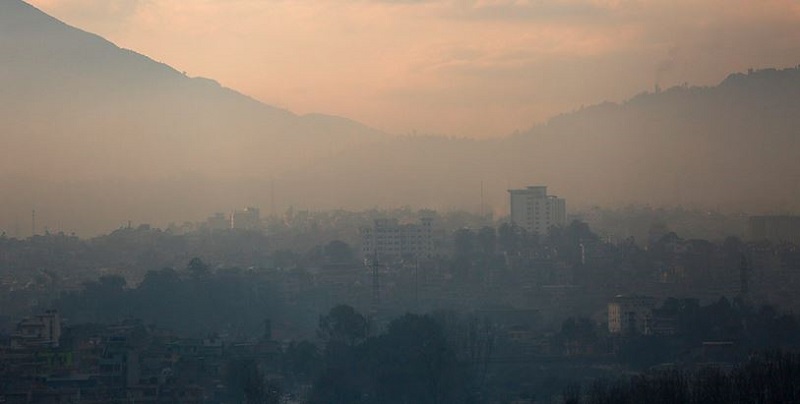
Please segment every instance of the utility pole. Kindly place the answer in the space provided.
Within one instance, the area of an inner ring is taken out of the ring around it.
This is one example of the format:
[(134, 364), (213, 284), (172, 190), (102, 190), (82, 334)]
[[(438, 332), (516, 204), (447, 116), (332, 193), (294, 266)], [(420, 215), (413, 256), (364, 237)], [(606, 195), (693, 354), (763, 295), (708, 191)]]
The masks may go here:
[(415, 309), (418, 313), (419, 311), (419, 281), (418, 277), (419, 271), (419, 257), (416, 258), (415, 269)]
[(270, 194), (271, 212), (271, 216), (275, 217), (276, 213), (275, 198), (275, 183), (274, 179), (271, 180), (270, 189)]
[(372, 264), (372, 288), (373, 312), (377, 312), (380, 301), (380, 292), (379, 269), (379, 264), (378, 255), (376, 251)]
[(372, 300), (370, 312), (367, 319), (368, 323), (369, 332), (371, 335), (376, 334), (378, 330), (377, 319), (378, 308), (380, 301), (379, 267), (378, 254), (376, 250), (371, 261), (367, 258), (364, 259), (364, 265), (371, 269), (372, 283)]
[(745, 254), (742, 254), (740, 264), (740, 296), (743, 302), (747, 301), (749, 290), (749, 281), (750, 269), (749, 265), (748, 260)]
[(481, 220), (483, 220), (485, 215), (484, 208), (485, 204), (484, 203), (484, 186), (483, 181), (481, 181), (480, 186), (480, 192), (481, 190), (480, 199), (481, 203), (480, 208), (480, 212)]

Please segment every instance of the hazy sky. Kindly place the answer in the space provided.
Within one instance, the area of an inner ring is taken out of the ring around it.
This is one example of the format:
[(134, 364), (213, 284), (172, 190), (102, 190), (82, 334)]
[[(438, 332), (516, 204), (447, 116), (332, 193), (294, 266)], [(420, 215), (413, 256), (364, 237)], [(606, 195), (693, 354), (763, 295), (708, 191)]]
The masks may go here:
[(727, 73), (751, 68), (795, 66), (800, 62), (800, 3), (796, 0), (305, 0), (29, 0), (32, 4), (64, 21), (196, 76), (209, 77), (265, 102), (300, 113), (320, 112), (346, 116), (394, 133), (426, 133), (476, 137), (503, 136), (517, 129), (523, 130), (555, 114), (605, 100), (620, 101), (660, 83), (663, 88), (686, 82), (698, 85), (717, 84)]

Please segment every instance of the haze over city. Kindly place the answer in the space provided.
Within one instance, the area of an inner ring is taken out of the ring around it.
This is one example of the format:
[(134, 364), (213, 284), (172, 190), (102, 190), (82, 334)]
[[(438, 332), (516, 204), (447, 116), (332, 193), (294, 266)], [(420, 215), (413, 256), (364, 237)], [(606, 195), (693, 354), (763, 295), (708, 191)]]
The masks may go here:
[(359, 404), (625, 404), (794, 403), (800, 398), (800, 48), (800, 3), (788, 0), (336, 0), (0, 0), (0, 403)]
[[(792, 2), (545, 2), (275, 2), (67, 1), (33, 1), (43, 12), (17, 1), (3, 2), (1, 51), (7, 56), (2, 72), (3, 132), (7, 139), (0, 181), (10, 192), (3, 193), (0, 229), (12, 235), (27, 228), (31, 210), (38, 209), (40, 228), (87, 235), (104, 232), (129, 222), (158, 224), (200, 220), (212, 213), (250, 205), (272, 210), (392, 207), (485, 210), (507, 215), (507, 188), (546, 183), (578, 209), (629, 204), (764, 213), (792, 212), (798, 191), (787, 179), (797, 170), (794, 139), (786, 134), (796, 125), (796, 92), (800, 83), (793, 58), (800, 43), (797, 5)], [(67, 26), (43, 13), (48, 12), (81, 29)]]

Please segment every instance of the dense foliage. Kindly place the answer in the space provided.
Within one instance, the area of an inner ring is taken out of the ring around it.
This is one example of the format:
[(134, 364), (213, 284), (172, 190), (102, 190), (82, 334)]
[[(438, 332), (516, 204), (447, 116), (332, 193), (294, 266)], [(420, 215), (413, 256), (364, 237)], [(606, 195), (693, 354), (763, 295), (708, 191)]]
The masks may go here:
[(280, 302), (272, 284), (256, 272), (235, 269), (212, 272), (200, 261), (195, 259), (191, 261), (186, 271), (179, 271), (169, 268), (148, 272), (141, 284), (135, 288), (127, 288), (125, 279), (118, 276), (107, 276), (85, 283), (83, 290), (66, 293), (54, 304), (71, 323), (113, 323), (125, 317), (141, 318), (149, 324), (171, 329), (186, 335), (205, 335), (216, 332), (226, 332), (232, 335), (259, 335), (263, 330), (264, 319), (277, 317), (280, 312)]
[[(473, 373), (458, 360), (458, 349), (453, 339), (447, 337), (445, 325), (440, 319), (430, 315), (407, 314), (390, 322), (384, 332), (369, 336), (365, 334), (367, 322), (365, 317), (348, 306), (337, 306), (320, 319), (320, 333), (325, 344), (323, 354), (318, 364), (311, 401), (318, 403), (462, 403), (469, 399)], [(303, 349), (301, 344), (290, 347), (293, 351), (289, 356), (301, 356), (313, 361), (316, 357), (308, 352), (308, 344)], [(307, 374), (308, 366), (298, 366), (301, 372)]]
[(774, 352), (763, 355), (754, 356), (729, 370), (719, 367), (704, 367), (694, 372), (684, 372), (677, 370), (656, 372), (635, 376), (628, 380), (617, 381), (601, 380), (596, 381), (582, 394), (580, 388), (574, 387), (564, 392), (564, 403), (613, 404), (643, 403), (668, 404), (763, 403), (763, 404), (794, 403), (800, 401), (800, 354)]

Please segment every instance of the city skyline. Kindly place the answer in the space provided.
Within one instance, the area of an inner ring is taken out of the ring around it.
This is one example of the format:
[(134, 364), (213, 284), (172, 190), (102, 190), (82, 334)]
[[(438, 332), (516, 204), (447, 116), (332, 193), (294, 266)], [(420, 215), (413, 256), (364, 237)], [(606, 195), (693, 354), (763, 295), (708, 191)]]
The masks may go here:
[[(0, 75), (6, 109), (0, 112), (8, 147), (5, 159), (0, 160), (0, 184), (15, 191), (4, 195), (0, 226), (7, 231), (26, 226), (32, 209), (37, 209), (36, 226), (95, 235), (129, 221), (163, 226), (171, 221), (195, 221), (233, 206), (357, 210), (408, 206), (446, 210), (506, 212), (505, 190), (533, 183), (553, 184), (555, 192), (569, 201), (572, 208), (639, 206), (674, 207), (754, 214), (790, 213), (797, 210), (797, 190), (788, 174), (798, 166), (792, 134), (797, 125), (796, 87), (800, 86), (800, 70), (786, 53), (768, 49), (759, 63), (771, 67), (725, 71), (726, 79), (711, 87), (664, 85), (614, 103), (590, 104), (513, 136), (483, 139), (436, 136), (394, 136), (346, 118), (320, 114), (299, 115), (252, 99), (249, 91), (211, 73), (209, 79), (196, 78), (181, 65), (111, 37), (121, 48), (97, 34), (70, 27), (71, 19), (48, 14), (19, 0), (0, 3), (0, 31), (6, 40), (0, 46), (8, 62)], [(481, 101), (471, 106), (491, 105), (502, 110), (514, 94), (494, 86), (479, 93)], [(574, 84), (597, 82), (626, 94), (636, 93), (625, 88), (636, 80), (607, 79), (585, 71)], [(450, 116), (478, 132), (482, 129), (475, 121), (492, 122), (490, 110)], [(352, 8), (408, 10), (442, 3), (418, 4), (352, 3)], [(435, 115), (449, 104), (432, 95), (412, 106)], [(128, 10), (139, 12), (161, 10), (159, 0), (152, 0)], [(437, 82), (448, 85), (462, 75), (443, 71)], [(503, 9), (503, 4), (469, 4), (469, 10)], [(726, 42), (742, 45), (735, 35), (718, 42), (718, 51), (727, 53)], [(589, 6), (624, 13), (630, 4)], [(559, 89), (560, 71), (540, 77)], [(317, 64), (314, 68), (321, 76), (337, 72), (331, 65)], [(794, 44), (791, 28), (773, 45)], [(403, 110), (389, 109), (396, 120), (415, 119)], [(50, 8), (64, 14), (67, 6), (74, 3), (48, 2)], [(515, 4), (508, 9), (518, 12), (543, 5)], [(214, 56), (202, 49), (204, 41), (197, 41), (194, 55)], [(513, 85), (515, 91), (560, 99)], [(335, 105), (345, 105), (351, 96), (342, 92)], [(257, 20), (262, 2), (249, 3)], [(780, 2), (758, 12), (773, 15)], [(507, 70), (500, 78), (511, 80), (518, 76)], [(505, 101), (494, 100), (497, 90), (508, 96)], [(567, 87), (557, 94), (564, 95), (581, 86)], [(794, 14), (788, 11), (780, 17), (791, 20)], [(499, 23), (491, 20), (477, 26), (492, 26)], [(228, 37), (233, 50), (240, 43)], [(229, 55), (228, 62), (238, 61), (238, 55)], [(518, 29), (530, 29), (526, 19)], [(449, 95), (467, 102), (455, 91)]]

